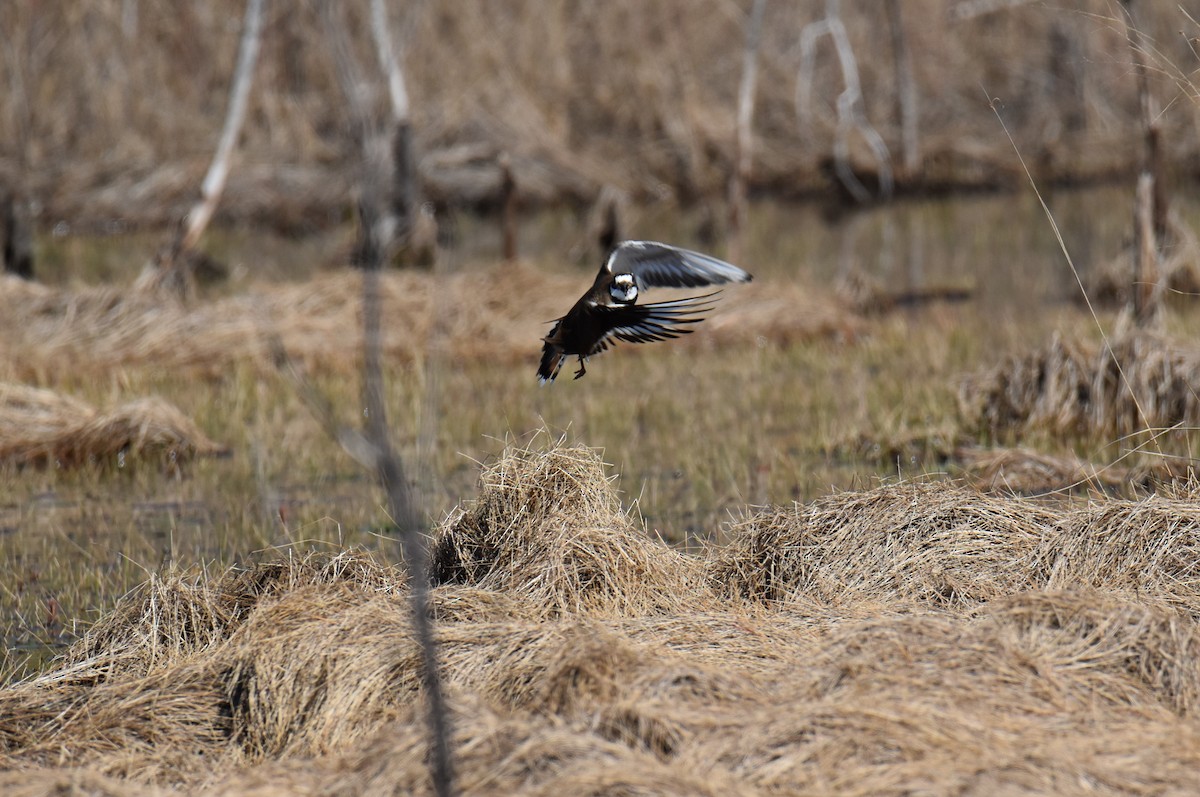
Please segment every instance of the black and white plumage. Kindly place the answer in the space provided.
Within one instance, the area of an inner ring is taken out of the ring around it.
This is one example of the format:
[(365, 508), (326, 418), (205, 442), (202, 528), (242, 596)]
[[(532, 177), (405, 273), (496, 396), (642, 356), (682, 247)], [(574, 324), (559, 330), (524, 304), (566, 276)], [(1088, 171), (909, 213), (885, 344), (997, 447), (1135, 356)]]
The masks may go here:
[(538, 373), (540, 383), (553, 382), (566, 358), (573, 355), (580, 359), (576, 379), (584, 375), (586, 359), (605, 350), (617, 341), (640, 343), (669, 339), (693, 332), (691, 325), (699, 323), (714, 303), (718, 292), (664, 302), (636, 305), (640, 289), (659, 287), (686, 288), (750, 281), (752, 276), (736, 266), (708, 255), (651, 241), (625, 241), (615, 248), (601, 268), (592, 286), (555, 325), (544, 339), (543, 353)]

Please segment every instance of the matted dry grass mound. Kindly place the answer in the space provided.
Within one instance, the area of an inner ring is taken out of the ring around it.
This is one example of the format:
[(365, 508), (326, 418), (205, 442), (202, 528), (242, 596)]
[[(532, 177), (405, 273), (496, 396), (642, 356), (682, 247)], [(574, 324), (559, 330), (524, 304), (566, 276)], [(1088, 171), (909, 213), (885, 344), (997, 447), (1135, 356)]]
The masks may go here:
[[(304, 283), (259, 284), (235, 296), (187, 305), (130, 290), (101, 287), (70, 290), (28, 284), (14, 278), (0, 281), (0, 364), (16, 375), (43, 374), (50, 368), (89, 371), (123, 365), (152, 365), (219, 373), (231, 362), (248, 360), (270, 365), (273, 339), (277, 338), (295, 360), (332, 369), (354, 368), (361, 351), (361, 273), (346, 270), (324, 274)], [(447, 276), (411, 271), (386, 272), (380, 280), (384, 318), (382, 347), (389, 359), (406, 362), (423, 360), (435, 338), (456, 360), (534, 361), (550, 320), (565, 314), (592, 277), (585, 272), (550, 273), (528, 266), (505, 264)], [(728, 291), (692, 345), (719, 345), (764, 339), (781, 342), (856, 335), (860, 323), (851, 312), (816, 297), (802, 285), (752, 285)], [(537, 285), (537, 290), (514, 290), (519, 285)]]
[(223, 642), (261, 600), (308, 585), (338, 583), (373, 592), (395, 593), (406, 580), (400, 572), (359, 551), (344, 551), (335, 555), (311, 554), (259, 564), (248, 569), (234, 569), (215, 579), (204, 572), (171, 570), (151, 577), (121, 600), (112, 611), (100, 620), (65, 655), (63, 674), (70, 672), (72, 681), (102, 680), (112, 675), (127, 673), (146, 674)]
[(100, 411), (77, 399), (49, 390), (9, 383), (0, 383), (0, 463), (70, 468), (88, 464), (116, 464), (122, 455), (128, 465), (139, 459), (151, 459), (167, 467), (177, 466), (195, 457), (222, 453), (224, 448), (210, 439), (174, 406), (159, 398), (138, 399), (106, 411)]
[[(454, 579), (433, 589), (432, 611), (448, 700), (459, 789), (464, 794), (1065, 794), (1190, 793), (1200, 766), (1199, 513), (1186, 500), (1102, 501), (1056, 508), (942, 484), (900, 485), (830, 496), (805, 507), (767, 511), (733, 528), (734, 541), (702, 562), (669, 550), (629, 522), (595, 453), (559, 446), (511, 449), (484, 472), (479, 499), (439, 531), (440, 560)], [(66, 793), (126, 795), (193, 794), (231, 795), (430, 794), (419, 656), (403, 576), (368, 556), (350, 553), (267, 562), (228, 575), (167, 575), (131, 595), (57, 669), (0, 690), (0, 792), (39, 797)]]
[(769, 603), (799, 598), (837, 605), (848, 600), (914, 603), (944, 607), (971, 606), (1023, 592), (1087, 588), (1145, 597), (1200, 618), (1200, 509), (1193, 497), (1171, 499), (1153, 495), (1139, 500), (1097, 499), (1080, 506), (1052, 506), (1031, 500), (990, 495), (948, 483), (890, 485), (865, 492), (834, 495), (805, 506), (766, 510), (732, 527), (730, 544), (711, 553), (709, 581), (717, 592)]
[(646, 535), (623, 510), (601, 458), (591, 449), (556, 446), (548, 450), (508, 447), (497, 461), (483, 470), (477, 501), (445, 524), (435, 537), (432, 553), (433, 583), (470, 585), (516, 596), (548, 615), (566, 612), (610, 612), (629, 614), (677, 610), (705, 596), (699, 564)]
[[(1020, 594), (973, 611), (884, 611), (853, 603), (816, 621), (794, 611), (720, 612), (672, 622), (560, 620), (455, 624), (440, 631), (461, 789), (466, 794), (751, 794), (824, 792), (842, 794), (995, 792), (1006, 787), (1067, 794), (1186, 791), (1200, 762), (1200, 734), (1194, 722), (1200, 637), (1191, 618), (1163, 606), (1095, 591)], [(413, 641), (393, 596), (374, 596), (330, 584), (305, 586), (259, 608), (229, 647), (172, 670), (179, 676), (207, 662), (208, 691), (185, 679), (128, 679), (122, 702), (98, 687), (87, 701), (93, 712), (72, 731), (100, 735), (116, 744), (83, 761), (73, 777), (120, 794), (145, 794), (149, 783), (197, 794), (429, 793)], [(700, 658), (692, 648), (676, 648), (683, 622), (723, 636), (740, 634), (743, 654), (724, 658), (715, 644)], [(23, 779), (51, 795), (64, 777), (47, 769), (43, 744), (32, 743), (5, 763), (43, 766)], [(187, 741), (168, 734), (180, 716), (199, 723)], [(75, 751), (90, 737), (59, 735), (49, 741)], [(188, 695), (232, 711), (227, 717), (182, 701)], [(777, 630), (798, 625), (811, 629), (788, 645)], [(129, 735), (143, 722), (158, 753)], [(136, 709), (140, 704), (160, 710), (156, 718)], [(244, 681), (245, 666), (260, 680)]]
[(1129, 466), (1118, 464), (1097, 464), (1073, 455), (1054, 455), (1024, 447), (981, 448), (972, 446), (958, 446), (952, 452), (953, 461), (962, 468), (964, 479), (982, 490), (1027, 495), (1037, 495), (1057, 492), (1090, 491), (1118, 493), (1153, 490), (1158, 487), (1182, 483), (1195, 478), (1189, 460), (1164, 457)]
[(980, 601), (1033, 588), (1037, 583), (1021, 564), (1028, 561), (1060, 515), (1051, 510), (942, 483), (907, 483), (859, 493), (836, 494), (810, 504), (766, 510), (732, 527), (730, 546), (715, 552), (709, 575), (714, 589), (758, 600), (779, 600), (795, 594), (834, 603), (853, 598), (883, 600), (917, 600), (943, 606)]
[(996, 367), (964, 380), (959, 391), (960, 412), (966, 428), (992, 434), (1040, 432), (1111, 440), (1139, 432), (1197, 426), (1200, 421), (1200, 349), (1179, 344), (1161, 336), (1144, 332), (1131, 332), (1112, 338), (1108, 347), (1069, 341), (1056, 335), (1047, 347), (1020, 357), (1011, 357)]
[(1092, 502), (1087, 507), (1064, 514), (1054, 536), (1045, 538), (1038, 556), (1041, 566), (1050, 576), (1047, 586), (1051, 588), (1083, 586), (1122, 591), (1150, 597), (1176, 606), (1200, 619), (1200, 503), (1193, 499), (1182, 500), (1151, 496), (1141, 501)]

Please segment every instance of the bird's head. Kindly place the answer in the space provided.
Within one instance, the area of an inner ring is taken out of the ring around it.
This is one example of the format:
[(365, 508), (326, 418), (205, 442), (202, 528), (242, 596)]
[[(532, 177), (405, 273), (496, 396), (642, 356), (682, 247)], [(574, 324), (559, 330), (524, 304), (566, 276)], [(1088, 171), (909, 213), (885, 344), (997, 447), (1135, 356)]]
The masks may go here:
[(610, 286), (610, 294), (614, 301), (618, 303), (625, 304), (633, 303), (636, 299), (638, 294), (638, 289), (634, 278), (632, 274), (625, 273), (616, 275)]

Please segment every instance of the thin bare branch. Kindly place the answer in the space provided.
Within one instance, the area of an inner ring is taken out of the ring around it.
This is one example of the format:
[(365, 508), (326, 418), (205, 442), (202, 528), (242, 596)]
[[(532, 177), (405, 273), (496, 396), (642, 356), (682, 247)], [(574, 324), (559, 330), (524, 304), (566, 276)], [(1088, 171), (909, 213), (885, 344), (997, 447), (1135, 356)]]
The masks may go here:
[(261, 44), (265, 0), (248, 0), (228, 111), (215, 155), (201, 188), (201, 199), (188, 214), (188, 222), (180, 247), (182, 252), (187, 252), (196, 245), (212, 217), (224, 188), (231, 166), (230, 160), (244, 121), (255, 66), (257, 62)]
[(401, 64), (396, 56), (385, 6), (383, 0), (371, 0), (372, 32), (381, 66), (387, 77), (394, 122), (401, 124), (408, 123), (410, 118), (409, 97)]
[(755, 91), (757, 86), (759, 44), (766, 0), (754, 0), (746, 26), (746, 35), (743, 52), (742, 75), (738, 94), (737, 121), (735, 137), (735, 167), (730, 183), (730, 225), (729, 256), (736, 261), (741, 258), (741, 234), (746, 212), (746, 186), (750, 176), (753, 160), (752, 123)]
[(811, 99), (811, 90), (816, 41), (827, 33), (833, 40), (843, 78), (844, 88), (837, 100), (837, 127), (834, 145), (834, 168), (840, 182), (857, 202), (865, 203), (871, 200), (871, 194), (854, 173), (849, 161), (849, 135), (856, 130), (862, 137), (875, 157), (878, 173), (880, 199), (890, 198), (894, 185), (890, 156), (884, 139), (867, 120), (863, 107), (861, 84), (857, 64), (847, 32), (841, 18), (838, 0), (826, 0), (826, 14), (824, 19), (806, 26), (801, 32), (801, 64), (798, 76), (797, 99), (797, 115), (802, 127), (806, 125)]

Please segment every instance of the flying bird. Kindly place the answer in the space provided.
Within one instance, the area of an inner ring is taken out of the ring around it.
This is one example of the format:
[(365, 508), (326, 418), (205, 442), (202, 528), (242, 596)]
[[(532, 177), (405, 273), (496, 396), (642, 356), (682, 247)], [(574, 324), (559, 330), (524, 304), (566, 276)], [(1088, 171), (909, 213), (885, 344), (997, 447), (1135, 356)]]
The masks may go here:
[(652, 241), (625, 241), (615, 248), (601, 267), (592, 286), (554, 326), (545, 338), (538, 376), (541, 384), (554, 381), (566, 358), (573, 355), (579, 358), (578, 379), (586, 373), (586, 360), (619, 341), (641, 343), (668, 339), (692, 332), (692, 325), (700, 322), (711, 308), (719, 291), (682, 299), (636, 305), (640, 289), (659, 287), (688, 288), (751, 281), (751, 275), (736, 266), (705, 254)]

